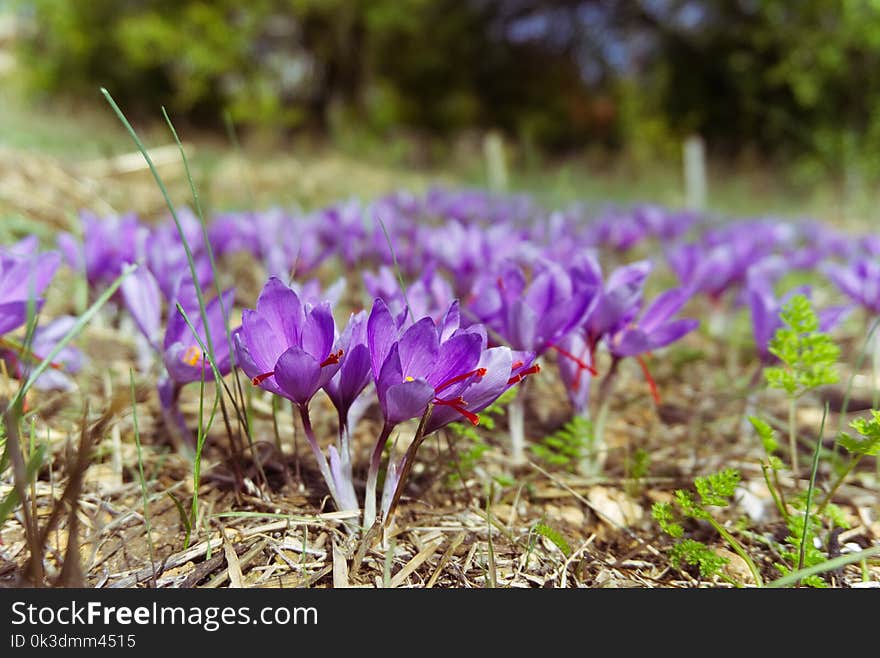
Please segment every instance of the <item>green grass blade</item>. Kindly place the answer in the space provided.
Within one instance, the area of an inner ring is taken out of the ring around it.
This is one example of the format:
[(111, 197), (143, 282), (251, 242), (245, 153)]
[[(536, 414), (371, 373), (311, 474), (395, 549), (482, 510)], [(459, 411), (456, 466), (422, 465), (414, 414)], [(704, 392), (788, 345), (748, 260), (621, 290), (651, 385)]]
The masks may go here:
[(377, 219), (382, 230), (390, 251), (395, 271), (408, 313), (412, 321), (416, 321), (407, 297), (407, 290), (393, 245), (389, 234), (382, 218), (377, 215)]
[(782, 588), (797, 584), (804, 578), (826, 572), (835, 570), (847, 565), (858, 562), (875, 555), (880, 554), (880, 546), (875, 546), (861, 551), (840, 556), (813, 566), (791, 572), (782, 577), (767, 584), (766, 587), (778, 588)]
[(189, 546), (192, 528), (191, 522), (180, 500), (170, 492), (166, 492), (167, 496), (172, 500), (178, 512), (181, 522), (184, 526), (185, 530), (185, 537), (184, 546), (185, 548)]
[(809, 530), (811, 507), (819, 461), (819, 457), (821, 450), (825, 424), (829, 409), (829, 404), (826, 400), (815, 449), (812, 460), (811, 473), (806, 498), (803, 522), (803, 533), (799, 549), (798, 570), (803, 569), (806, 551), (806, 543), (810, 535)]
[(101, 92), (129, 134), (144, 158), (152, 175), (158, 186), (178, 230), (186, 255), (188, 264), (196, 293), (205, 330), (208, 349), (204, 351), (213, 355), (213, 345), (210, 334), (203, 292), (198, 278), (192, 251), (184, 233), (183, 228), (169, 193), (148, 152), (133, 127), (108, 91), (102, 87)]
[[(143, 503), (143, 512), (148, 542), (148, 550), (151, 565), (155, 565), (151, 519), (149, 509), (147, 486), (143, 464), (143, 458), (142, 445), (140, 439), (135, 386), (133, 369), (130, 369), (130, 388), (132, 404), (132, 415), (133, 429), (137, 452), (138, 468), (138, 474), (141, 487)], [(155, 580), (155, 570), (154, 572), (154, 582)]]
[[(41, 445), (36, 447), (29, 460), (26, 467), (26, 476), (27, 481), (31, 482), (44, 461), (46, 449), (45, 445)], [(2, 527), (9, 515), (19, 502), (18, 492), (14, 487), (0, 503), (0, 527)]]
[[(244, 395), (238, 370), (235, 366), (235, 353), (232, 336), (232, 331), (229, 319), (229, 313), (226, 308), (217, 271), (215, 255), (208, 234), (207, 223), (196, 186), (191, 171), (186, 153), (178, 134), (164, 106), (162, 112), (180, 153), (185, 173), (192, 195), (197, 216), (199, 220), (206, 251), (208, 257), (216, 294), (218, 298), (231, 360), (232, 371), (236, 386), (236, 392), (238, 399), (230, 395), (231, 402), (236, 408), (238, 418), (245, 420), (243, 428), (246, 435), (250, 438), (250, 433), (247, 415), (242, 413), (241, 409), (244, 408)], [(206, 339), (210, 338), (206, 329)]]
[[(203, 415), (204, 407), (203, 403), (204, 399), (204, 377), (201, 377), (200, 384), (199, 423), (197, 438), (196, 451), (193, 464), (193, 496), (190, 514), (190, 527), (195, 527), (198, 517), (200, 480), (201, 470), (201, 460), (204, 446), (207, 435), (214, 422), (219, 401), (219, 396), (215, 395), (211, 413), (207, 422), (205, 425)], [(184, 549), (188, 548), (189, 542), (189, 534)]]

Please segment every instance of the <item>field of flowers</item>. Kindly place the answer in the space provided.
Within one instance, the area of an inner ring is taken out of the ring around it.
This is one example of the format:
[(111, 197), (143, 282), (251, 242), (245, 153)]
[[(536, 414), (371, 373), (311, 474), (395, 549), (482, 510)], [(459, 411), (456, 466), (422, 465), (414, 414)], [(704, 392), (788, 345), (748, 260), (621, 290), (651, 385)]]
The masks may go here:
[(30, 235), (0, 249), (3, 439), (0, 463), (0, 573), (7, 584), (182, 587), (223, 586), (529, 587), (874, 586), (880, 581), (877, 453), (880, 448), (880, 342), (872, 339), (880, 308), (880, 235), (851, 233), (817, 221), (724, 217), (651, 205), (545, 207), (529, 196), (436, 186), (422, 195), (403, 191), (371, 200), (348, 199), (311, 212), (272, 210), (210, 214), (178, 206), (162, 221), (81, 211), (79, 231), (58, 233), (53, 242)]

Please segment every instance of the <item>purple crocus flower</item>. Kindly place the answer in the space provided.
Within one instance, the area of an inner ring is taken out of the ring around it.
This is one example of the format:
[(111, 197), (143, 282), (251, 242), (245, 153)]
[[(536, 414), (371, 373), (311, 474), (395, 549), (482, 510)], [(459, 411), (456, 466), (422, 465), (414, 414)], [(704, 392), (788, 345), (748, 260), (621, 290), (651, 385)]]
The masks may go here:
[(229, 342), (226, 336), (224, 311), (227, 315), (232, 307), (234, 299), (234, 290), (230, 289), (223, 292), (222, 297), (216, 297), (205, 305), (205, 315), (207, 319), (207, 331), (199, 308), (187, 309), (181, 304), (193, 328), (191, 330), (180, 310), (176, 306), (170, 311), (163, 343), (163, 362), (170, 377), (178, 386), (197, 381), (213, 379), (214, 374), (201, 345), (208, 345), (208, 337), (210, 333), (210, 346), (213, 350), (214, 362), (221, 375), (229, 374), (231, 367), (231, 356)]
[(608, 338), (610, 354), (618, 358), (637, 356), (658, 349), (678, 340), (698, 326), (700, 321), (693, 319), (672, 319), (691, 297), (687, 290), (676, 288), (660, 294), (645, 311), (637, 322), (633, 322)]
[(109, 285), (120, 275), (125, 263), (140, 262), (147, 229), (140, 224), (136, 215), (132, 214), (117, 216), (100, 217), (90, 212), (83, 211), (80, 215), (82, 226), (82, 241), (68, 233), (58, 234), (57, 243), (67, 262), (73, 269), (83, 271), (90, 285), (95, 286)]
[(421, 416), (425, 411), (429, 403), (445, 391), (444, 399), (455, 396), (469, 378), (479, 376), (477, 365), (486, 339), (477, 326), (455, 330), (446, 340), (442, 340), (442, 332), (430, 317), (422, 318), (408, 328), (398, 337), (400, 326), (382, 299), (376, 299), (367, 324), (367, 339), (370, 351), (372, 370), (376, 385), (377, 394), (387, 427), (392, 428), (403, 421)]
[(874, 258), (856, 258), (847, 265), (831, 262), (824, 264), (821, 269), (831, 281), (845, 294), (873, 314), (880, 314), (880, 261)]
[(364, 310), (352, 315), (348, 323), (337, 341), (337, 348), (342, 352), (339, 368), (323, 388), (339, 414), (340, 427), (344, 432), (349, 426), (349, 412), (353, 404), (370, 382), (372, 373), (369, 349), (367, 345), (367, 315)]
[(295, 292), (276, 277), (271, 277), (260, 294), (255, 310), (244, 309), (241, 330), (234, 338), (239, 365), (257, 386), (289, 399), (301, 407), (307, 406), (312, 397), (325, 386), (337, 371), (342, 353), (334, 351), (335, 323), (328, 302), (315, 307), (304, 306)]
[[(453, 305), (444, 322), (438, 325), (429, 317), (423, 317), (401, 332), (400, 326), (382, 299), (375, 299), (367, 325), (367, 337), (376, 389), (385, 423), (373, 450), (367, 478), (364, 514), (364, 524), (369, 527), (375, 518), (376, 504), (376, 485), (382, 453), (391, 431), (401, 422), (424, 415), (432, 407), (426, 431), (432, 431), (462, 416), (475, 425), (480, 421), (477, 414), (510, 387), (538, 369), (526, 367), (525, 359), (530, 365), (535, 355), (529, 354), (514, 365), (512, 353), (505, 347), (486, 351), (486, 335), (480, 324), (457, 329), (457, 305)], [(388, 468), (393, 477), (385, 489), (387, 494), (400, 476), (402, 466), (391, 464)], [(388, 495), (383, 495), (383, 501), (388, 502)]]
[[(141, 333), (154, 350), (159, 351), (160, 339), (162, 332), (163, 300), (159, 284), (149, 269), (144, 266), (139, 266), (124, 279), (120, 287), (124, 303)], [(187, 305), (182, 303), (181, 305), (187, 309)]]
[(41, 308), (43, 301), (40, 297), (52, 279), (61, 262), (60, 253), (53, 251), (38, 253), (16, 253), (0, 250), (0, 336), (26, 324), (30, 304), (35, 312)]
[(637, 314), (642, 302), (644, 283), (652, 267), (649, 261), (636, 261), (613, 271), (606, 281), (602, 284), (602, 274), (598, 264), (593, 258), (586, 258), (573, 269), (574, 276), (584, 280), (583, 286), (596, 286), (598, 290), (595, 301), (583, 324), (585, 338), (589, 346), (591, 364), (595, 359), (595, 351), (600, 340), (604, 337), (629, 323)]
[[(13, 373), (20, 379), (26, 379), (36, 364), (46, 359), (60, 341), (71, 330), (77, 319), (72, 316), (61, 316), (42, 326), (37, 326), (34, 330), (28, 353), (16, 348), (19, 346), (0, 347), (0, 359), (6, 362), (8, 370)], [(84, 358), (81, 352), (71, 345), (66, 345), (54, 357), (48, 368), (34, 382), (35, 387), (42, 390), (61, 390), (68, 391), (74, 389), (74, 383), (70, 375), (78, 373), (81, 369)]]
[(469, 305), (469, 309), (505, 340), (514, 349), (531, 351), (539, 355), (552, 348), (588, 316), (597, 298), (598, 288), (593, 281), (586, 282), (556, 264), (539, 262), (536, 266), (531, 281), (527, 283), (524, 272), (517, 266), (511, 263), (492, 282), (484, 279), (482, 288)]
[(643, 355), (677, 341), (700, 325), (698, 320), (689, 318), (672, 319), (681, 309), (690, 298), (690, 292), (682, 288), (676, 288), (660, 294), (647, 308), (639, 319), (628, 324), (606, 338), (610, 353), (615, 362), (626, 357), (636, 357), (645, 375), (655, 402), (660, 403), (658, 390), (644, 360)]
[[(344, 349), (335, 347), (335, 323), (328, 302), (314, 307), (303, 304), (295, 292), (276, 277), (270, 277), (261, 292), (254, 310), (244, 309), (241, 329), (234, 336), (238, 363), (255, 385), (291, 400), (298, 408), (308, 442), (338, 510), (347, 510), (357, 506), (351, 475), (347, 444), (331, 447), (329, 461), (324, 455), (312, 428), (308, 407), (312, 398), (318, 391), (327, 386), (340, 369), (340, 361), (345, 355)], [(338, 400), (349, 397), (356, 385), (346, 379), (344, 388), (340, 381)], [(364, 358), (361, 350), (355, 350), (355, 360)], [(354, 360), (350, 370), (359, 370)]]

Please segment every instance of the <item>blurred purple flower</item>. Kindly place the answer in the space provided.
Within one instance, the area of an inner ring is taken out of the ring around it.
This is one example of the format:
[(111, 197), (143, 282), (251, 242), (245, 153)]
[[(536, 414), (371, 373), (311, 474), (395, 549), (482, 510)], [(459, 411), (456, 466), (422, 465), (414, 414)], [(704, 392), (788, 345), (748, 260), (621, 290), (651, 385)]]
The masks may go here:
[[(5, 361), (10, 372), (14, 373), (19, 379), (26, 379), (37, 364), (47, 358), (57, 345), (71, 330), (78, 319), (72, 316), (60, 316), (45, 325), (35, 327), (28, 353), (13, 346), (0, 346), (0, 359)], [(70, 375), (78, 373), (82, 368), (84, 357), (79, 350), (68, 344), (57, 353), (48, 367), (34, 382), (35, 387), (42, 390), (73, 390), (74, 383)]]
[(29, 304), (35, 314), (42, 307), (43, 301), (40, 297), (51, 281), (61, 261), (60, 253), (53, 251), (38, 253), (29, 245), (23, 251), (21, 242), (13, 252), (0, 249), (0, 336), (27, 323)]
[(678, 340), (698, 326), (700, 321), (693, 319), (671, 319), (677, 314), (690, 298), (688, 291), (680, 287), (660, 293), (648, 307), (638, 321), (634, 321), (619, 330), (608, 338), (609, 349), (612, 355), (619, 358), (637, 356), (661, 348)]
[(821, 268), (825, 275), (845, 294), (873, 314), (880, 314), (880, 262), (875, 258), (856, 258), (846, 265), (832, 262), (825, 263)]
[(231, 358), (230, 347), (226, 332), (226, 317), (231, 311), (234, 300), (234, 290), (223, 291), (222, 297), (216, 297), (205, 304), (205, 315), (207, 319), (207, 331), (198, 307), (187, 308), (181, 304), (192, 327), (190, 328), (183, 314), (176, 306), (170, 309), (162, 348), (163, 352), (163, 362), (171, 379), (178, 385), (214, 378), (214, 373), (201, 345), (209, 346), (208, 335), (210, 333), (210, 347), (213, 351), (214, 362), (220, 374), (225, 375), (229, 373), (231, 368)]
[(531, 281), (527, 283), (524, 271), (510, 262), (495, 278), (484, 277), (474, 297), (468, 304), (469, 310), (515, 349), (534, 352), (538, 356), (552, 348), (570, 332), (582, 323), (591, 312), (597, 300), (598, 288), (594, 282), (572, 276), (570, 272), (555, 263), (539, 263), (535, 265)]
[(596, 349), (600, 340), (631, 322), (641, 307), (643, 296), (644, 283), (652, 267), (649, 261), (637, 261), (615, 269), (603, 284), (601, 271), (597, 262), (592, 258), (586, 258), (573, 269), (573, 276), (582, 281), (582, 286), (597, 286), (596, 301), (583, 322), (583, 328), (590, 352), (590, 362), (594, 361)]
[(79, 215), (82, 226), (82, 241), (68, 233), (60, 233), (57, 239), (57, 243), (69, 266), (76, 270), (84, 272), (91, 287), (109, 285), (120, 275), (125, 264), (140, 262), (143, 255), (143, 248), (148, 232), (147, 228), (141, 225), (135, 214), (115, 215), (100, 217), (90, 212), (84, 211)]

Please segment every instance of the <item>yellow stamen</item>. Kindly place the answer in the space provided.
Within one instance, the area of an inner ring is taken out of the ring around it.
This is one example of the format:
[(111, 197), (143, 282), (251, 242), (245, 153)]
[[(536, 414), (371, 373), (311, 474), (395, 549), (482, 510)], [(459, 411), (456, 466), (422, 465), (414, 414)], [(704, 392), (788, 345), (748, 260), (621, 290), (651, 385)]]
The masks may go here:
[(414, 378), (411, 376), (406, 376), (405, 379), (405, 381), (410, 382), (414, 381)]
[(182, 361), (186, 363), (191, 366), (196, 366), (202, 359), (202, 353), (200, 349), (194, 346), (189, 346), (182, 357)]

